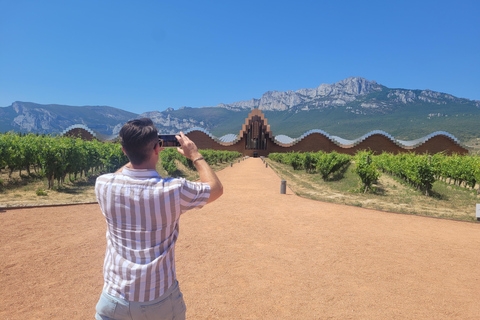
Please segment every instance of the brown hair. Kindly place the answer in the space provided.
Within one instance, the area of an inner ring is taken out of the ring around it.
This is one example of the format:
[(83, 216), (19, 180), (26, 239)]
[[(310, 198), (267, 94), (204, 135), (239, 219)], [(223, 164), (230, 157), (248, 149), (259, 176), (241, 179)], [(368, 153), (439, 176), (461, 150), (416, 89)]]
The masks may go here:
[(121, 144), (127, 156), (132, 164), (137, 165), (141, 164), (147, 160), (151, 153), (155, 143), (158, 143), (158, 131), (150, 118), (142, 118), (128, 121), (121, 129), (119, 133)]

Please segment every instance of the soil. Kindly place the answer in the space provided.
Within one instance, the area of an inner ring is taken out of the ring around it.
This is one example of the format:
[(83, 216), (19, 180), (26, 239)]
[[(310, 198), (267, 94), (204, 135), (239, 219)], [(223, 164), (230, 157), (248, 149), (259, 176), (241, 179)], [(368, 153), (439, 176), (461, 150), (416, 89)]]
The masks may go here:
[[(187, 306), (187, 319), (477, 319), (480, 312), (479, 294), (480, 224), (392, 213), (300, 198), (287, 188), (287, 194), (280, 194), (280, 178), (258, 158), (251, 158), (217, 172), (224, 185), (224, 196), (201, 209), (188, 212), (180, 219), (180, 235), (176, 248), (177, 275)], [(9, 209), (0, 209), (0, 257), (0, 319), (93, 319), (97, 300), (102, 289), (102, 270), (105, 245), (105, 222), (97, 204)]]
[[(319, 174), (309, 174), (302, 170), (292, 170), (290, 165), (274, 162), (267, 159), (268, 164), (281, 176), (285, 177), (289, 185), (297, 195), (311, 199), (386, 211), (401, 213), (407, 213), (427, 216), (469, 221), (475, 221), (475, 205), (480, 202), (480, 195), (477, 191), (480, 186), (476, 186), (476, 191), (451, 185), (439, 181), (435, 182), (431, 196), (425, 196), (425, 193), (414, 188), (387, 174), (382, 174), (377, 182), (373, 184), (374, 191), (365, 193), (359, 190), (360, 185), (358, 177), (350, 178), (332, 179), (327, 182), (321, 181)], [(345, 171), (345, 175), (355, 175), (349, 167)]]
[(48, 183), (46, 179), (39, 174), (37, 178), (33, 172), (31, 176), (27, 175), (26, 170), (21, 173), (15, 170), (10, 178), (7, 170), (0, 170), (0, 208), (15, 207), (24, 207), (28, 206), (69, 204), (76, 203), (96, 203), (94, 188), (95, 177), (93, 176), (79, 178), (72, 183), (68, 178), (59, 187), (56, 181), (54, 189), (48, 189)]

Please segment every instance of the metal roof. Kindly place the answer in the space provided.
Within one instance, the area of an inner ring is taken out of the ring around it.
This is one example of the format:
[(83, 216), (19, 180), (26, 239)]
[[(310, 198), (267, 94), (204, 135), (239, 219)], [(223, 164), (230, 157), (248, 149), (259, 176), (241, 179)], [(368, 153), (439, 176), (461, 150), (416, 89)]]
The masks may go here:
[[(359, 144), (371, 136), (376, 134), (384, 136), (400, 147), (409, 149), (417, 147), (434, 137), (441, 135), (446, 136), (451, 139), (456, 143), (460, 145), (460, 142), (450, 133), (443, 131), (437, 131), (426, 136), (413, 140), (398, 140), (386, 132), (381, 130), (374, 130), (356, 139), (351, 140), (342, 138), (337, 136), (332, 136), (320, 129), (313, 129), (306, 132), (298, 138), (292, 138), (286, 135), (278, 135), (273, 137), (273, 141), (280, 146), (293, 145), (304, 139), (314, 133), (318, 133), (323, 135), (337, 145), (341, 147), (351, 147)], [(218, 143), (224, 144), (226, 143), (233, 144), (241, 138), (236, 134), (227, 134), (219, 138), (216, 137), (206, 130), (199, 127), (194, 127), (185, 131), (185, 134), (195, 131), (199, 131), (205, 134)], [(118, 134), (108, 136), (95, 131), (82, 124), (77, 124), (70, 126), (62, 132), (62, 135), (73, 129), (80, 128), (85, 130), (90, 133), (96, 138), (100, 140), (112, 140), (118, 137)]]

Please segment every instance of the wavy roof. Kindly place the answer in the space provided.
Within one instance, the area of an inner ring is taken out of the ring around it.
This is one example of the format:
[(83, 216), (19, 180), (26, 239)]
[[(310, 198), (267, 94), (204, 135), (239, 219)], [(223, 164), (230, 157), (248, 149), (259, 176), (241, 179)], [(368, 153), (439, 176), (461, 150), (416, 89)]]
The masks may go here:
[(456, 137), (449, 133), (444, 131), (437, 131), (435, 132), (430, 134), (424, 137), (414, 140), (408, 141), (397, 140), (398, 142), (407, 147), (417, 147), (432, 138), (439, 135), (443, 135), (448, 137), (454, 141), (459, 145), (461, 145), (461, 144)]
[(308, 131), (298, 138), (294, 139), (287, 136), (281, 136), (281, 139), (276, 139), (276, 142), (280, 144), (288, 144), (289, 146), (294, 145), (307, 137), (312, 134), (317, 133), (322, 134), (334, 143), (340, 147), (345, 148), (350, 148), (355, 146), (366, 140), (370, 137), (374, 135), (381, 135), (387, 138), (400, 147), (406, 149), (412, 149), (417, 147), (423, 144), (432, 138), (436, 136), (445, 136), (453, 140), (456, 144), (461, 145), (461, 144), (456, 137), (449, 133), (444, 131), (437, 131), (426, 136), (413, 140), (408, 141), (396, 139), (392, 136), (386, 132), (381, 130), (374, 130), (356, 139), (350, 140), (346, 139), (336, 136), (332, 136), (322, 130), (317, 129), (313, 129)]
[(86, 126), (82, 124), (74, 124), (63, 130), (61, 134), (62, 136), (66, 134), (68, 132), (74, 129), (82, 129), (93, 135), (96, 139), (103, 141), (107, 141), (114, 140), (118, 138), (118, 134), (114, 135), (106, 135), (93, 130)]
[(69, 131), (75, 129), (83, 129), (90, 133), (91, 134), (95, 137), (97, 138), (97, 133), (86, 126), (82, 124), (75, 124), (70, 126), (61, 132), (62, 137), (64, 135)]
[(290, 144), (296, 141), (292, 138), (286, 135), (278, 135), (274, 137), (275, 142), (278, 144)]
[[(424, 144), (429, 140), (438, 136), (443, 136), (449, 138), (456, 144), (464, 148), (456, 138), (448, 132), (442, 131), (437, 131), (426, 136), (413, 140), (408, 141), (396, 139), (385, 131), (379, 130), (371, 131), (364, 135), (356, 139), (351, 140), (342, 138), (337, 136), (333, 136), (322, 130), (318, 129), (309, 130), (299, 137), (295, 139), (285, 135), (273, 136), (271, 130), (263, 113), (258, 109), (253, 109), (249, 114), (238, 135), (234, 134), (227, 134), (219, 138), (216, 137), (206, 130), (200, 127), (196, 127), (186, 130), (185, 135), (195, 131), (199, 131), (205, 134), (217, 143), (223, 146), (231, 146), (235, 144), (243, 138), (247, 132), (248, 128), (255, 116), (259, 116), (265, 127), (265, 132), (276, 145), (287, 148), (291, 147), (314, 134), (318, 134), (322, 135), (339, 147), (346, 149), (353, 148), (373, 136), (378, 135), (382, 136), (389, 140), (399, 147), (407, 150), (414, 149)], [(106, 136), (95, 131), (82, 124), (77, 124), (69, 127), (62, 132), (62, 135), (73, 129), (77, 128), (86, 130), (99, 140), (112, 140), (119, 136), (117, 135)]]
[(219, 141), (226, 143), (231, 143), (237, 140), (238, 136), (235, 134), (228, 134), (223, 136), (219, 138), (218, 137)]
[[(422, 145), (423, 144), (434, 137), (439, 136), (445, 136), (451, 139), (457, 144), (461, 146), (461, 144), (456, 137), (449, 133), (444, 131), (437, 131), (421, 138), (408, 141), (396, 139), (391, 135), (384, 131), (380, 130), (374, 130), (356, 139), (350, 140), (335, 136), (330, 135), (325, 131), (318, 129), (314, 129), (308, 131), (298, 138), (292, 138), (286, 135), (279, 135), (272, 138), (273, 142), (282, 147), (290, 147), (298, 143), (309, 136), (316, 133), (323, 135), (336, 145), (343, 148), (351, 148), (356, 146), (374, 135), (380, 135), (385, 137), (403, 149), (412, 149)], [(202, 128), (192, 128), (185, 132), (185, 134), (195, 131), (200, 131), (206, 134), (218, 143), (222, 145), (228, 144), (230, 145), (240, 140), (241, 136), (233, 134), (228, 134), (218, 138), (214, 136), (206, 130)]]

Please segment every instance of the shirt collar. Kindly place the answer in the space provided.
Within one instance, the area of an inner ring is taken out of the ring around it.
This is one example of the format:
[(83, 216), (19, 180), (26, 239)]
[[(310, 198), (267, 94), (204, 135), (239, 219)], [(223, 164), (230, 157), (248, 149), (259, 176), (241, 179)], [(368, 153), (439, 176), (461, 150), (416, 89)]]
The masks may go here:
[(156, 170), (148, 169), (132, 169), (125, 167), (124, 167), (122, 171), (123, 174), (131, 177), (138, 178), (161, 178), (157, 171)]

